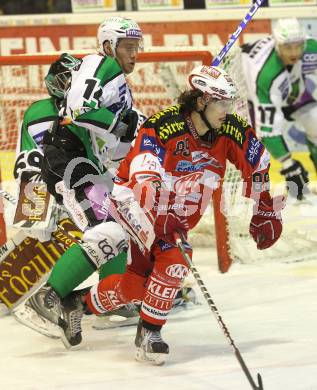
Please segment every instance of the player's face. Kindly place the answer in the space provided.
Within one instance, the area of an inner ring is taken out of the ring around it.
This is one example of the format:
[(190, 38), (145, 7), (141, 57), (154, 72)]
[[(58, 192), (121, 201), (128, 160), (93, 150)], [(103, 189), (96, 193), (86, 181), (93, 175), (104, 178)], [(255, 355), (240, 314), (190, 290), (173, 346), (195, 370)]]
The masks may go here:
[(286, 65), (293, 65), (297, 63), (301, 58), (303, 54), (304, 50), (304, 43), (300, 42), (302, 43), (291, 43), (280, 45), (278, 47), (278, 52), (281, 59), (285, 66)]
[(133, 72), (135, 65), (138, 53), (140, 48), (140, 44), (139, 39), (127, 38), (120, 40), (116, 50), (116, 58), (123, 70), (125, 74), (129, 74), (129, 73)]
[(205, 112), (206, 117), (210, 124), (214, 129), (219, 129), (222, 124), (225, 120), (227, 114), (232, 112), (233, 108), (233, 100), (221, 100), (217, 101), (211, 101), (207, 106)]

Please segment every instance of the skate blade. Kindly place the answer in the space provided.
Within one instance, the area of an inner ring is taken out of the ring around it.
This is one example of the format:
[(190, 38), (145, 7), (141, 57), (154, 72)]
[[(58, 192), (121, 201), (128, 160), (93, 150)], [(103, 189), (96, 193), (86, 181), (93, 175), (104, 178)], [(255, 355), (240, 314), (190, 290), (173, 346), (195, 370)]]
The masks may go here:
[(140, 348), (137, 348), (136, 354), (135, 356), (135, 360), (142, 363), (145, 363), (158, 366), (164, 365), (166, 357), (167, 354), (159, 353), (149, 353), (144, 352), (144, 350)]
[(47, 337), (54, 339), (60, 339), (60, 329), (58, 326), (47, 319), (41, 316), (34, 310), (28, 306), (24, 306), (13, 312), (13, 315), (16, 320), (23, 325)]
[(66, 349), (73, 351), (79, 350), (81, 347), (81, 343), (74, 345), (70, 344), (64, 333), (63, 329), (59, 328), (60, 331), (59, 336), (63, 343)]
[(113, 329), (111, 328), (125, 327), (130, 326), (137, 325), (139, 320), (139, 316), (129, 318), (115, 315), (111, 315), (113, 316), (98, 316), (95, 321), (95, 322), (92, 326), (93, 329), (98, 330)]

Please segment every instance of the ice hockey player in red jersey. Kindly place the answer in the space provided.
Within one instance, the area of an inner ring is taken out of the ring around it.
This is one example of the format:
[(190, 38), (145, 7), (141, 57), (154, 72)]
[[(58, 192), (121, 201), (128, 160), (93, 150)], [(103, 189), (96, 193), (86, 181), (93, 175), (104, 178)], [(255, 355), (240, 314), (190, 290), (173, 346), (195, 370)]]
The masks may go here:
[[(162, 364), (170, 348), (161, 336), (161, 330), (173, 305), (173, 301), (188, 271), (188, 267), (174, 241), (173, 232), (178, 231), (183, 237), (186, 248), (191, 255), (191, 247), (186, 242), (187, 232), (198, 223), (211, 198), (212, 193), (218, 186), (225, 173), (227, 159), (240, 170), (245, 183), (244, 195), (255, 199), (254, 213), (250, 225), (250, 232), (257, 244), (258, 249), (265, 249), (274, 244), (281, 234), (282, 226), (280, 211), (283, 205), (282, 198), (272, 199), (269, 193), (269, 155), (251, 127), (245, 120), (232, 112), (237, 93), (235, 85), (229, 75), (219, 67), (198, 66), (190, 73), (188, 80), (190, 88), (180, 95), (178, 104), (155, 114), (144, 123), (140, 130), (134, 145), (120, 166), (112, 194), (116, 217), (130, 236), (127, 271), (122, 275), (111, 275), (100, 281), (85, 297), (85, 304), (92, 313), (101, 314), (133, 301), (141, 303), (140, 318), (135, 343), (137, 348), (136, 359), (140, 361), (148, 361), (154, 364)], [(103, 224), (103, 235), (107, 238), (107, 225)]]

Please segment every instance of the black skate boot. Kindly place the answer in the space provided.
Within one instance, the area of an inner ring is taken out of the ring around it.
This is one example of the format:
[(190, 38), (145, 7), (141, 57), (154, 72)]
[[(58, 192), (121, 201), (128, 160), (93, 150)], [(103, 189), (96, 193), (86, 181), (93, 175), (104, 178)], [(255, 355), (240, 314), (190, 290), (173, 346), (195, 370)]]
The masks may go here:
[(46, 286), (46, 292), (43, 299), (44, 303), (44, 305), (47, 309), (51, 309), (58, 310), (57, 308), (59, 307), (61, 302), (60, 298), (52, 287), (48, 286), (47, 288)]
[(82, 291), (74, 291), (61, 300), (60, 308), (61, 310), (61, 314), (58, 320), (58, 324), (62, 330), (61, 334), (61, 338), (66, 348), (72, 348), (77, 346), (81, 343), (82, 339), (81, 333), (82, 331), (81, 326), (81, 322), (84, 312), (84, 305), (81, 299), (83, 294)]
[(147, 362), (156, 365), (161, 365), (165, 363), (165, 358), (169, 351), (169, 346), (164, 341), (161, 336), (160, 329), (161, 331), (161, 326), (148, 323), (140, 319), (138, 325), (137, 332), (135, 340), (135, 344), (137, 348), (135, 359), (140, 362)]

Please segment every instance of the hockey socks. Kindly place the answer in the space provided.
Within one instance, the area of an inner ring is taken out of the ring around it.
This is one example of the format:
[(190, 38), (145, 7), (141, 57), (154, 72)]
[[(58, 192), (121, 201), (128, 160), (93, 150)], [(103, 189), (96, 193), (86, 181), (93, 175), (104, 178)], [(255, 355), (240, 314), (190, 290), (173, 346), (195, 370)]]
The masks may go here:
[(96, 269), (89, 260), (87, 256), (80, 247), (79, 245), (74, 245), (65, 252), (57, 262), (53, 269), (51, 274), (48, 280), (48, 284), (56, 291), (60, 298), (64, 298), (72, 291), (81, 283), (89, 277)]
[(110, 275), (115, 274), (122, 274), (124, 273), (126, 269), (127, 257), (127, 253), (120, 253), (116, 258), (102, 265), (99, 270), (99, 280), (100, 280)]

